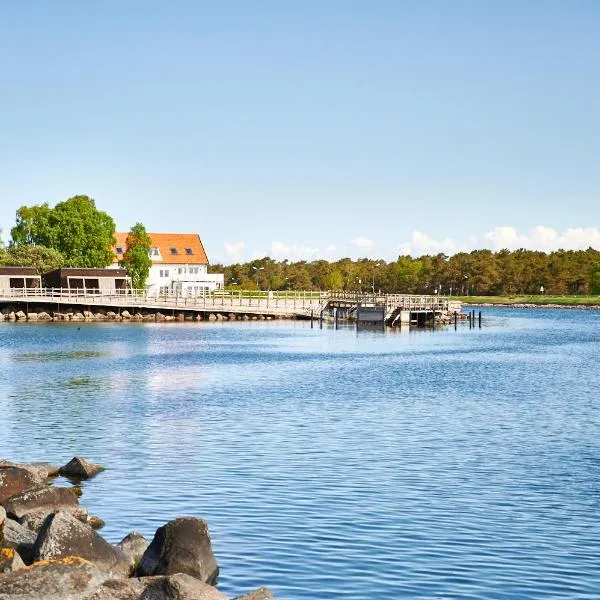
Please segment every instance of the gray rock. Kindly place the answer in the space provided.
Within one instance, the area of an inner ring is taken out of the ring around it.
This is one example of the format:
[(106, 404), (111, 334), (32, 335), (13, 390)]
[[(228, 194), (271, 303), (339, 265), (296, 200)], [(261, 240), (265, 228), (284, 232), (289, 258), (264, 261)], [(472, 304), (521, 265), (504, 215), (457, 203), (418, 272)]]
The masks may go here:
[(119, 548), (127, 558), (132, 569), (137, 568), (138, 564), (139, 564), (144, 553), (150, 544), (151, 543), (138, 532), (131, 532), (126, 536), (117, 544), (117, 548)]
[(266, 588), (262, 587), (242, 596), (238, 596), (232, 600), (273, 600), (274, 597), (271, 591)]
[[(32, 531), (39, 532), (49, 515), (58, 511), (53, 507), (45, 507), (29, 512), (19, 519), (20, 523)], [(91, 517), (89, 517), (85, 508), (81, 506), (72, 506), (74, 507), (65, 506), (60, 509), (67, 512), (80, 521), (91, 525), (89, 521)]]
[(11, 548), (4, 547), (0, 549), (0, 574), (14, 571), (20, 569), (25, 568), (26, 566), (17, 551)]
[(38, 476), (29, 470), (16, 466), (0, 466), (0, 503), (5, 502), (8, 498), (31, 488), (38, 487), (43, 484), (43, 480)]
[(3, 536), (3, 546), (17, 551), (25, 564), (31, 564), (33, 561), (33, 549), (36, 538), (36, 534), (19, 523), (9, 518), (4, 521)]
[(124, 319), (129, 319), (131, 318), (131, 314), (127, 310), (123, 310), (122, 312), (121, 310), (121, 317)]
[(59, 467), (53, 463), (45, 462), (34, 462), (30, 463), (26, 463), (18, 464), (16, 466), (26, 469), (34, 473), (43, 479), (48, 479), (48, 478), (57, 476), (59, 473)]
[(26, 569), (0, 574), (0, 600), (87, 600), (99, 587), (106, 579), (106, 575), (91, 563), (77, 557), (70, 557), (64, 559), (36, 564)]
[(169, 575), (177, 573), (185, 573), (208, 583), (214, 582), (218, 574), (218, 567), (212, 550), (207, 522), (201, 519), (189, 517), (174, 519), (158, 529), (150, 545), (142, 557), (138, 571), (140, 575)]
[(75, 456), (66, 465), (62, 466), (59, 470), (60, 475), (84, 479), (89, 479), (106, 468), (92, 463), (83, 457)]
[(77, 556), (92, 562), (102, 571), (109, 573), (114, 577), (125, 576), (130, 572), (128, 562), (122, 552), (107, 542), (87, 524), (82, 523), (67, 512), (60, 511), (48, 517), (37, 537), (33, 551), (35, 561), (48, 560), (70, 556)]
[(42, 509), (46, 509), (49, 513), (51, 509), (58, 510), (65, 507), (74, 507), (78, 506), (78, 500), (74, 493), (69, 488), (65, 488), (43, 485), (38, 487), (32, 488), (12, 496), (2, 503), (5, 508), (8, 515), (18, 520), (28, 513)]
[(95, 515), (88, 515), (85, 521), (88, 525), (94, 529), (100, 529), (105, 526), (105, 521), (99, 517)]
[(226, 600), (226, 596), (213, 587), (186, 574), (177, 574), (170, 576), (161, 576), (115, 580), (108, 580), (91, 596), (90, 600)]
[(17, 320), (25, 320), (26, 318), (26, 314), (21, 310), (20, 310), (15, 313), (15, 315)]

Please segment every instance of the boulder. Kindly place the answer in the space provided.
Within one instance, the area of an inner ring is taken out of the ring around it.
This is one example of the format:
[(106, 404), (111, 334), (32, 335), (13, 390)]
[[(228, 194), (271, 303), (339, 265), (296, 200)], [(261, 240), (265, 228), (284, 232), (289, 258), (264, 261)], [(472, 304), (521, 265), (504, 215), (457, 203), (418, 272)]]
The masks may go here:
[(0, 574), (13, 571), (20, 569), (27, 567), (26, 566), (17, 551), (11, 548), (2, 547), (4, 548), (0, 548)]
[(273, 600), (274, 596), (269, 589), (262, 587), (248, 593), (242, 596), (238, 596), (232, 600)]
[(9, 518), (4, 521), (3, 536), (3, 546), (17, 551), (25, 564), (31, 564), (33, 561), (33, 549), (36, 538), (36, 534), (19, 523)]
[(27, 316), (27, 319), (31, 321), (37, 321), (38, 319), (38, 313), (33, 312), (29, 312)]
[(131, 318), (131, 314), (127, 310), (123, 310), (122, 312), (121, 310), (121, 317), (124, 319), (129, 319)]
[(91, 527), (94, 529), (100, 529), (105, 526), (105, 521), (99, 517), (95, 515), (88, 515), (85, 522)]
[(172, 520), (158, 529), (150, 545), (142, 557), (138, 570), (140, 575), (169, 575), (177, 573), (185, 573), (207, 583), (214, 583), (218, 574), (218, 567), (212, 550), (207, 522), (201, 519), (190, 517), (183, 517)]
[(34, 473), (43, 479), (48, 479), (48, 478), (57, 476), (59, 474), (59, 470), (58, 466), (48, 462), (35, 462), (31, 463), (16, 464), (16, 466), (26, 469)]
[(83, 315), (85, 319), (92, 319), (94, 318), (94, 314), (90, 311), (86, 311), (88, 310), (84, 311), (83, 310)]
[(208, 320), (211, 321), (215, 321), (217, 320), (217, 316), (215, 314), (211, 313), (208, 316)]
[(26, 318), (26, 314), (21, 310), (20, 310), (15, 313), (16, 320), (25, 320)]
[(8, 515), (17, 520), (18, 520), (28, 513), (42, 509), (48, 512), (66, 507), (78, 507), (78, 500), (74, 493), (69, 488), (65, 488), (43, 485), (38, 487), (32, 488), (12, 496), (2, 503), (5, 508)]
[(59, 470), (60, 475), (82, 479), (89, 479), (106, 468), (92, 463), (83, 457), (75, 456), (66, 465), (62, 466)]
[(106, 579), (106, 575), (90, 562), (77, 557), (69, 557), (63, 559), (43, 562), (27, 568), (7, 573), (0, 574), (0, 600), (87, 600), (99, 587)]
[[(45, 507), (29, 512), (19, 519), (20, 523), (32, 531), (39, 532), (49, 515), (56, 512), (56, 508), (51, 506), (49, 507)], [(89, 521), (93, 517), (89, 517), (85, 508), (81, 506), (74, 506), (72, 507), (66, 506), (60, 509), (67, 512), (83, 523), (87, 523), (93, 526)]]
[(7, 316), (8, 320), (11, 321), (17, 320), (16, 319), (16, 313), (13, 311), (11, 311)]
[(16, 466), (0, 466), (0, 503), (2, 503), (12, 496), (28, 489), (42, 485), (43, 481), (40, 477), (29, 470)]
[(67, 512), (60, 511), (48, 517), (38, 535), (34, 547), (33, 552), (35, 561), (56, 559), (71, 556), (77, 556), (92, 562), (102, 571), (109, 573), (115, 577), (128, 575), (129, 571), (128, 562), (122, 552), (107, 542), (87, 524), (82, 523)]
[(131, 532), (120, 541), (117, 546), (123, 553), (129, 562), (130, 566), (132, 570), (136, 568), (140, 562), (143, 555), (150, 543), (139, 532)]
[(91, 596), (90, 600), (226, 600), (226, 596), (215, 588), (188, 575), (179, 573), (171, 576), (161, 576), (115, 580), (109, 580), (103, 583), (97, 591)]

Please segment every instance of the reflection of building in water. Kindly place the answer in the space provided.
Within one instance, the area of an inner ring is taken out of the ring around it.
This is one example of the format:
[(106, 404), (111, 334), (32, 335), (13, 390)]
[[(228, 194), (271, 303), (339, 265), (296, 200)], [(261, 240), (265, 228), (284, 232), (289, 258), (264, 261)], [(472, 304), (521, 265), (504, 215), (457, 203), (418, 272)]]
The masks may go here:
[[(209, 262), (201, 240), (198, 234), (149, 233), (151, 244), (150, 258), (152, 262), (146, 286), (147, 291), (153, 293), (173, 293), (185, 296), (197, 296), (213, 290), (222, 289), (224, 280), (224, 274), (211, 274), (207, 272)], [(117, 242), (114, 248), (115, 259), (112, 268), (117, 268), (127, 249), (126, 244), (127, 233), (116, 233)]]
[(10, 266), (6, 267), (0, 267), (0, 289), (12, 289), (35, 288), (41, 288), (41, 279), (37, 272), (36, 268), (32, 267), (27, 267)]
[(122, 269), (80, 268), (61, 268), (46, 274), (42, 277), (44, 287), (49, 288), (59, 288), (66, 289), (70, 291), (81, 291), (85, 293), (106, 293), (122, 291), (125, 292), (130, 286), (126, 271)]

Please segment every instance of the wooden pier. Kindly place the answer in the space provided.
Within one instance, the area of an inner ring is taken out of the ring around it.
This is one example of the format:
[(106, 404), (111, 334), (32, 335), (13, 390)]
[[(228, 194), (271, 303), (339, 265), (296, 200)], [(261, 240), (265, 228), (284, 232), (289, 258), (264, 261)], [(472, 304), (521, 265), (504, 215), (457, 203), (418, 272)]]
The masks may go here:
[(199, 320), (211, 318), (227, 319), (248, 318), (342, 319), (363, 322), (377, 322), (392, 325), (423, 324), (439, 315), (450, 315), (461, 310), (460, 303), (444, 297), (421, 295), (402, 295), (392, 294), (380, 295), (340, 292), (218, 291), (195, 296), (184, 296), (172, 293), (162, 294), (151, 294), (145, 291), (127, 290), (110, 291), (55, 288), (0, 288), (0, 308), (6, 320), (35, 320), (42, 313), (45, 320), (101, 320), (104, 315), (113, 320), (125, 318), (151, 318), (155, 315), (171, 319), (195, 318)]

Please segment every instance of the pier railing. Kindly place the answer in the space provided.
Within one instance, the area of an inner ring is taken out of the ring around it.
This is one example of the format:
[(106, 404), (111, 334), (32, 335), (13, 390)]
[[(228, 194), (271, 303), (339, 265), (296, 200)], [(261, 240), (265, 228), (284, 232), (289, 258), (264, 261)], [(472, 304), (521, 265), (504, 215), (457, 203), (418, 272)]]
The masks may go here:
[(56, 304), (111, 306), (124, 308), (133, 307), (159, 309), (208, 310), (239, 312), (263, 312), (316, 315), (329, 306), (385, 307), (387, 316), (397, 311), (453, 312), (460, 309), (460, 304), (450, 298), (432, 295), (375, 294), (355, 292), (228, 290), (218, 290), (204, 293), (186, 294), (175, 292), (160, 293), (143, 290), (120, 289), (46, 288), (0, 288), (0, 302), (34, 302)]

